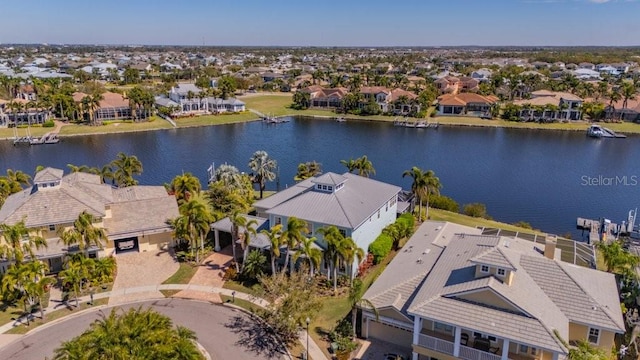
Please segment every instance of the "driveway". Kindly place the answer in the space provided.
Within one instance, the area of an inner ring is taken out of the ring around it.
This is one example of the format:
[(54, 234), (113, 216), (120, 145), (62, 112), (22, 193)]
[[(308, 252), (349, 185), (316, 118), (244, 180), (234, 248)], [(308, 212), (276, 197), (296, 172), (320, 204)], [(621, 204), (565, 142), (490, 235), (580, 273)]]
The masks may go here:
[[(158, 285), (174, 274), (179, 269), (179, 264), (169, 252), (162, 250), (135, 253), (135, 252), (120, 254), (116, 255), (117, 269), (117, 274), (113, 289), (115, 290), (145, 286)], [(151, 291), (147, 293), (140, 293), (109, 298), (109, 305), (113, 305), (142, 300), (159, 298), (163, 296), (159, 291)]]
[[(224, 282), (223, 278), (226, 270), (231, 264), (233, 259), (231, 246), (230, 245), (217, 252), (212, 254), (203, 261), (188, 284), (195, 285), (218, 287), (223, 287)], [(211, 293), (206, 293), (190, 290), (184, 290), (173, 295), (179, 298), (189, 298), (218, 303), (222, 302), (219, 294)]]
[(406, 348), (390, 343), (376, 339), (374, 341), (360, 340), (363, 345), (359, 350), (355, 358), (359, 360), (384, 360), (384, 355), (390, 353), (401, 355), (406, 359), (411, 359), (412, 352), (411, 348)]
[[(213, 359), (255, 360), (284, 358), (282, 351), (276, 340), (266, 333), (249, 317), (243, 312), (220, 305), (214, 305), (202, 302), (177, 299), (165, 299), (125, 305), (121, 309), (143, 306), (143, 308), (150, 307), (157, 311), (170, 317), (176, 325), (181, 325), (193, 330), (196, 334), (199, 342), (209, 353)], [(63, 341), (67, 341), (79, 335), (88, 328), (89, 324), (99, 318), (100, 311), (107, 314), (111, 311), (107, 308), (64, 319), (49, 326), (45, 325), (34, 332), (0, 349), (0, 359), (25, 360), (52, 358), (54, 351)]]

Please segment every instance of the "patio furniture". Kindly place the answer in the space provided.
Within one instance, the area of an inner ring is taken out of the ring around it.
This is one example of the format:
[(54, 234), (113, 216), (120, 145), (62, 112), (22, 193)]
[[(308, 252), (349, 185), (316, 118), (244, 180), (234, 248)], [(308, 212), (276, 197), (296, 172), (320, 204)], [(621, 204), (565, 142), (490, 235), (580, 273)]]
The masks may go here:
[(463, 345), (468, 346), (469, 335), (466, 333), (462, 333), (461, 335), (460, 344)]
[(490, 344), (490, 340), (486, 338), (476, 338), (474, 341), (473, 348), (477, 349), (482, 351), (489, 352), (491, 347)]
[(489, 352), (493, 353), (494, 354), (498, 354), (500, 352), (500, 348), (498, 347), (490, 347)]

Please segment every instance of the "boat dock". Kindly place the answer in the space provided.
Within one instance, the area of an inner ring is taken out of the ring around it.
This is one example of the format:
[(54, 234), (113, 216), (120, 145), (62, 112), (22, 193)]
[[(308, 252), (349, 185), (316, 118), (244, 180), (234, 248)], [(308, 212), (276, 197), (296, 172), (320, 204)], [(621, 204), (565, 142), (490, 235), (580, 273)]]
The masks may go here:
[(56, 132), (50, 132), (45, 134), (41, 137), (36, 137), (29, 135), (20, 137), (18, 136), (14, 136), (13, 141), (13, 146), (20, 145), (29, 145), (52, 144), (57, 144), (60, 140), (58, 137)]
[(626, 135), (622, 134), (619, 134), (612, 130), (604, 127), (602, 127), (603, 134), (602, 137), (609, 138), (626, 138)]
[(439, 123), (435, 122), (429, 123), (428, 121), (420, 120), (413, 121), (406, 119), (401, 120), (397, 119), (395, 120), (394, 121), (394, 126), (406, 127), (411, 128), (433, 128), (435, 129), (439, 127)]
[(589, 243), (594, 244), (600, 241), (607, 241), (611, 239), (616, 239), (616, 236), (620, 234), (626, 233), (626, 227), (622, 228), (622, 226), (611, 222), (607, 219), (597, 220), (589, 219), (578, 217), (576, 223), (577, 229), (585, 231), (589, 231)]

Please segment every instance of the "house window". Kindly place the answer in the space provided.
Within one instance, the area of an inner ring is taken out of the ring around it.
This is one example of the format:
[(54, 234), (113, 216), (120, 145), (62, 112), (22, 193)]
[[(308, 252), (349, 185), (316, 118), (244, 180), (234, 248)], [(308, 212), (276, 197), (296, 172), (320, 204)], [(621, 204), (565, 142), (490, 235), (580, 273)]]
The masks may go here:
[(275, 217), (275, 225), (280, 225), (282, 222), (282, 218), (280, 217)]
[(339, 229), (340, 234), (344, 237), (348, 236), (346, 234), (346, 230), (342, 229)]
[(316, 185), (316, 189), (321, 190), (322, 190), (322, 185), (318, 184)]
[(527, 354), (529, 350), (529, 347), (526, 345), (520, 344), (519, 349), (519, 353), (522, 353)]
[(434, 329), (432, 330), (439, 332), (449, 334), (453, 334), (453, 330), (454, 330), (453, 326), (437, 322), (434, 322)]
[(589, 342), (596, 345), (600, 342), (599, 341), (600, 330), (596, 328), (589, 328), (588, 339)]
[(378, 210), (377, 217), (379, 220), (380, 216), (380, 210)]
[(314, 231), (314, 227), (313, 224), (309, 223), (307, 228), (308, 230), (307, 236), (308, 234), (308, 236), (312, 236)]
[(481, 272), (486, 273), (490, 272), (489, 271), (489, 266), (485, 265), (481, 265)]
[(500, 276), (505, 276), (506, 272), (505, 269), (499, 268), (497, 270), (497, 275)]
[(56, 229), (55, 225), (52, 224), (47, 227), (49, 227), (49, 231), (55, 231)]
[(328, 191), (333, 191), (333, 187), (331, 186), (329, 186), (327, 187)]
[(43, 188), (46, 188), (48, 186), (46, 185), (48, 184), (45, 183), (41, 184), (42, 189)]

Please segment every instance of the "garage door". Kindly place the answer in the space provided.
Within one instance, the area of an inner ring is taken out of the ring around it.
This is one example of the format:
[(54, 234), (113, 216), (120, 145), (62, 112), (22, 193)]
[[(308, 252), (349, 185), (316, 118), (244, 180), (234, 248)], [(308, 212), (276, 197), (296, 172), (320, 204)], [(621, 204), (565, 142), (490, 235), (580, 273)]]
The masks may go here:
[(381, 340), (404, 347), (411, 348), (413, 337), (412, 332), (393, 326), (371, 320), (369, 322), (369, 330), (368, 334), (369, 338), (373, 338)]
[(114, 242), (116, 253), (133, 252), (137, 252), (139, 248), (138, 239), (137, 237), (131, 237), (133, 238), (128, 238), (124, 239), (116, 240)]

